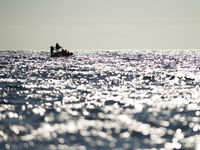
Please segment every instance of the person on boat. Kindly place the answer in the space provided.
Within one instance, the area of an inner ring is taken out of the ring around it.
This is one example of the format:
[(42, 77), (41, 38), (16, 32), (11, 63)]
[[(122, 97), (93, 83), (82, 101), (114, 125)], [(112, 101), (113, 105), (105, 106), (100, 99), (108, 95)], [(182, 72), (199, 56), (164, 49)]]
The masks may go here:
[(57, 43), (56, 44), (56, 50), (61, 49), (59, 48), (63, 48)]
[(62, 55), (64, 56), (68, 56), (69, 55), (69, 51), (66, 49), (67, 50), (62, 49)]
[(65, 56), (66, 54), (66, 52), (63, 48), (61, 54), (62, 52), (62, 56)]
[(55, 50), (54, 46), (51, 46), (50, 49), (51, 56), (55, 55), (54, 54), (54, 50)]

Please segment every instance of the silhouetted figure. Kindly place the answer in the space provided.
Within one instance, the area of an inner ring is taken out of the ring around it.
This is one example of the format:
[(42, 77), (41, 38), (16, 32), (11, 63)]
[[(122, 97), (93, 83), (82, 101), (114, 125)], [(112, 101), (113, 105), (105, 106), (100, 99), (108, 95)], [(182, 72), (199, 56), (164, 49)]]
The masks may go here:
[(56, 44), (56, 50), (61, 49), (59, 48), (63, 48), (57, 43)]
[(65, 50), (63, 48), (61, 53), (63, 57), (64, 55), (65, 57)]
[(51, 57), (52, 56), (54, 55), (54, 51), (55, 49), (52, 45), (50, 48)]

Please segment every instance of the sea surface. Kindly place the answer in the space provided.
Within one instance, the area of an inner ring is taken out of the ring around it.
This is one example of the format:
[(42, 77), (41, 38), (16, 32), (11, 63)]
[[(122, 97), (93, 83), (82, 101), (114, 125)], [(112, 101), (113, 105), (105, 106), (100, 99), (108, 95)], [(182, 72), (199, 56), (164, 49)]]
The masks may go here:
[(106, 150), (110, 149), (119, 150), (145, 149), (158, 150), (170, 150), (174, 149), (189, 150), (200, 150), (200, 50), (172, 50), (76, 50), (72, 51), (76, 55), (66, 58), (62, 57), (58, 58), (51, 58), (48, 51), (43, 50), (39, 51), (28, 50), (26, 51), (7, 51), (0, 51), (0, 150), (88, 150)]

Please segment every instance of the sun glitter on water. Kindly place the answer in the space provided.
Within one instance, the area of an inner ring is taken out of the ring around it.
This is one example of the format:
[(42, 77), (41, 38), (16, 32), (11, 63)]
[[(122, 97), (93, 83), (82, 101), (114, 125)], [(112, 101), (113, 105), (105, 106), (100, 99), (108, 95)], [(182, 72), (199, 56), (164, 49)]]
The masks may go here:
[(200, 50), (102, 50), (80, 51), (74, 51), (74, 56), (66, 58), (51, 58), (48, 53), (43, 51), (39, 52), (17, 51), (1, 51), (0, 56), (0, 123), (0, 149), (55, 149), (154, 149), (200, 149), (200, 100), (199, 89), (200, 73)]

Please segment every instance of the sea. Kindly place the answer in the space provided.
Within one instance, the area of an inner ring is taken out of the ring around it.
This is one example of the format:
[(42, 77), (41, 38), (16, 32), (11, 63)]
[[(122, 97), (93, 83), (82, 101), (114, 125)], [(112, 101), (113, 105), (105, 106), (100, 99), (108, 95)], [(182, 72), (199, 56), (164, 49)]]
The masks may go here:
[(75, 55), (68, 57), (50, 57), (50, 52), (47, 50), (0, 50), (0, 150), (111, 150), (200, 150), (200, 49), (175, 49), (113, 50), (105, 49), (103, 50), (71, 50)]

